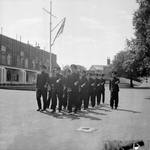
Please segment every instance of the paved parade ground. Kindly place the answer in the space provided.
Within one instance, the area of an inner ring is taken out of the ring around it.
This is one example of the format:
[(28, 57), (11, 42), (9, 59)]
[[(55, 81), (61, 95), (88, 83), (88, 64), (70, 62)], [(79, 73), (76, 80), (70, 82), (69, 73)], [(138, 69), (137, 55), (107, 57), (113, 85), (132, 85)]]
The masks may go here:
[[(37, 107), (34, 91), (26, 91), (4, 90), (0, 90), (0, 150), (98, 150), (102, 149), (103, 143), (108, 140), (150, 140), (150, 89), (120, 89), (120, 99), (119, 106), (118, 110), (111, 110), (109, 107), (109, 92), (106, 87), (106, 104), (103, 106), (96, 109), (90, 109), (86, 112), (80, 112), (79, 116), (71, 115), (66, 114), (68, 113), (58, 114), (53, 114), (49, 112), (45, 113), (38, 112), (36, 111)], [(81, 127), (88, 127), (96, 129), (92, 132), (77, 131)]]

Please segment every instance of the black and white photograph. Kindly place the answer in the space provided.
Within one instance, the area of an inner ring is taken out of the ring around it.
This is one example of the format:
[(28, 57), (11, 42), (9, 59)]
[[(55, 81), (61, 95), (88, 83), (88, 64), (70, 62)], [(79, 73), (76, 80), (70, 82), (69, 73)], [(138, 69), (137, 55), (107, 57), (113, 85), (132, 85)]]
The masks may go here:
[(0, 0), (0, 150), (150, 150), (150, 0)]

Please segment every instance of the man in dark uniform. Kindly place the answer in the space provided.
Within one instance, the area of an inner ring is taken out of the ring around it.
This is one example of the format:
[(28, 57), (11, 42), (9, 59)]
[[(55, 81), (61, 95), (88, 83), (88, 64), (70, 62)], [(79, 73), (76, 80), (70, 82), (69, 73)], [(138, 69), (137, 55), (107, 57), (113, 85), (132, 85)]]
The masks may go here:
[(68, 76), (72, 75), (71, 74), (71, 70), (68, 68), (64, 70), (63, 84), (63, 104), (62, 104), (65, 111), (68, 103), (68, 93), (67, 84), (68, 80), (67, 82), (68, 78)]
[[(42, 110), (40, 111), (45, 111), (47, 106), (47, 87), (48, 85), (49, 77), (48, 73), (46, 73), (47, 68), (46, 67), (44, 64), (41, 68), (42, 69), (41, 73), (37, 75), (36, 88), (36, 95), (38, 107), (37, 111), (38, 111)], [(43, 109), (41, 110), (41, 95), (43, 99)]]
[(85, 90), (85, 95), (86, 95), (84, 103), (84, 109), (87, 110), (89, 106), (90, 92), (90, 88), (91, 84), (90, 86), (91, 81), (90, 78), (90, 74), (88, 71), (86, 74), (86, 82), (87, 80), (85, 87), (84, 86)]
[(90, 74), (90, 79), (89, 83), (90, 85), (89, 89), (91, 101), (91, 104), (93, 108), (95, 107), (95, 103), (96, 91), (96, 81), (95, 74), (93, 73)]
[(57, 77), (56, 84), (56, 91), (57, 89), (56, 93), (57, 91), (58, 104), (58, 108), (59, 112), (61, 112), (63, 103), (63, 87), (64, 89), (63, 82), (63, 76), (60, 72), (61, 70), (58, 66), (56, 76)]
[(97, 73), (96, 86), (96, 91), (97, 101), (97, 105), (100, 105), (101, 101), (101, 95), (102, 97), (102, 101), (104, 104), (105, 98), (105, 87), (104, 84), (105, 86), (105, 81), (103, 77), (104, 77), (104, 74), (101, 74), (100, 76), (102, 77), (99, 78), (99, 73), (98, 75)]
[(70, 114), (72, 111), (72, 107), (75, 106), (74, 114), (75, 113), (76, 113), (78, 109), (79, 105), (78, 107), (79, 103), (79, 75), (77, 70), (77, 66), (75, 65), (71, 65), (71, 69), (72, 73), (69, 77), (68, 75), (68, 82), (67, 80), (68, 84), (67, 85), (69, 94), (68, 97), (68, 109)]
[(51, 100), (52, 98), (52, 89), (50, 83), (50, 79), (52, 78), (49, 78), (49, 83), (48, 81), (49, 85), (48, 83), (48, 89), (47, 87), (48, 93), (47, 103), (47, 107), (49, 110)]
[(63, 85), (62, 80), (63, 82), (62, 75), (60, 73), (60, 68), (56, 67), (58, 68), (54, 68), (53, 72), (53, 76), (51, 77), (49, 82), (51, 87), (52, 101), (51, 108), (53, 113), (54, 111), (55, 113), (57, 104), (57, 98), (58, 100), (58, 109), (60, 113), (62, 109), (62, 103), (63, 103), (62, 99), (63, 93)]
[(57, 102), (57, 94), (56, 81), (57, 80), (56, 73), (56, 71), (57, 73), (56, 68), (53, 69), (53, 74), (51, 78), (50, 76), (49, 83), (51, 90), (51, 100), (52, 98), (51, 106), (52, 112), (53, 114), (56, 110)]
[(120, 82), (119, 78), (117, 78), (117, 74), (114, 70), (112, 73), (112, 79), (110, 81), (109, 88), (111, 93), (110, 102), (110, 106), (113, 110), (114, 105), (115, 105), (115, 109), (117, 109), (119, 100), (119, 86), (118, 85)]
[(82, 100), (84, 105), (84, 110), (88, 109), (87, 108), (87, 101), (88, 95), (87, 82), (86, 75), (86, 71), (82, 71), (80, 72), (79, 81), (79, 110), (81, 110), (82, 104)]

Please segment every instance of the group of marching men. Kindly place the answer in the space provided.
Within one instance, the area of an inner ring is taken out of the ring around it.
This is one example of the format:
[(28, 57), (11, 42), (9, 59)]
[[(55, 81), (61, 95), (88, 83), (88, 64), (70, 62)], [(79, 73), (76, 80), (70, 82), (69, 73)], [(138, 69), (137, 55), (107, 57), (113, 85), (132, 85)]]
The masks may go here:
[[(94, 74), (84, 71), (79, 72), (76, 65), (71, 65), (70, 69), (65, 69), (62, 74), (60, 68), (54, 68), (52, 77), (49, 77), (46, 66), (44, 66), (43, 64), (41, 73), (37, 75), (36, 90), (36, 95), (38, 107), (37, 111), (47, 111), (45, 110), (51, 108), (53, 113), (56, 112), (56, 108), (58, 107), (58, 111), (61, 112), (63, 108), (64, 109), (68, 111), (68, 113), (72, 113), (73, 110), (75, 114), (76, 113), (81, 110), (82, 107), (84, 110), (88, 110), (89, 104), (94, 108), (96, 104), (98, 107), (101, 103), (101, 97), (104, 104), (105, 100), (105, 82), (104, 75)], [(112, 78), (110, 81), (109, 88), (111, 92), (110, 102), (110, 106), (113, 110), (113, 108), (117, 109), (118, 105), (118, 97), (119, 87), (118, 85), (120, 81), (119, 82), (119, 78), (116, 77), (116, 72), (112, 72)], [(43, 99), (43, 106), (42, 108), (41, 100), (41, 96)]]

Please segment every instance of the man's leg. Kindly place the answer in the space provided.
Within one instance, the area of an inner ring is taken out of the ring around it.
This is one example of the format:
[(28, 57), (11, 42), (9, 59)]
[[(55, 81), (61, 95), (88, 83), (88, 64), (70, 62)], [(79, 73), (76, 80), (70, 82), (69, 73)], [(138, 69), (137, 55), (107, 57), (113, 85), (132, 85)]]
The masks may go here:
[(55, 112), (56, 111), (57, 99), (56, 92), (54, 91), (52, 91), (52, 101), (51, 108), (53, 111), (51, 112)]
[(37, 111), (41, 110), (41, 90), (37, 90), (36, 92), (36, 96), (38, 107)]
[(42, 92), (43, 102), (43, 110), (46, 110), (47, 104), (47, 90), (43, 90)]
[(102, 101), (104, 105), (105, 102), (105, 90), (103, 90), (102, 93)]
[(118, 107), (119, 97), (119, 93), (117, 91), (115, 94), (115, 109), (119, 108)]
[(52, 94), (50, 90), (48, 93), (48, 94), (47, 107), (48, 108), (49, 108), (51, 99), (52, 98)]
[(94, 90), (91, 95), (91, 104), (93, 108), (95, 105), (95, 95)]
[(75, 108), (74, 112), (76, 113), (80, 108), (79, 109), (80, 105), (80, 101), (79, 92), (75, 91), (74, 92), (74, 100)]
[(67, 106), (67, 91), (65, 91), (67, 90), (63, 91), (63, 96), (62, 101), (63, 99), (63, 104), (62, 104), (65, 110)]
[(84, 99), (83, 96), (83, 92), (80, 92), (79, 95), (79, 103), (78, 107), (80, 107), (77, 109), (81, 110), (82, 104), (82, 100)]
[(100, 105), (101, 101), (101, 93), (98, 89), (97, 94), (97, 105)]
[(111, 92), (110, 102), (110, 106), (113, 110), (114, 100), (114, 92)]
[(69, 92), (68, 95), (68, 110), (70, 114), (72, 111), (72, 100), (73, 96), (72, 92)]
[(63, 99), (63, 91), (62, 93), (61, 91), (57, 93), (58, 97), (59, 105), (59, 113), (62, 109)]

